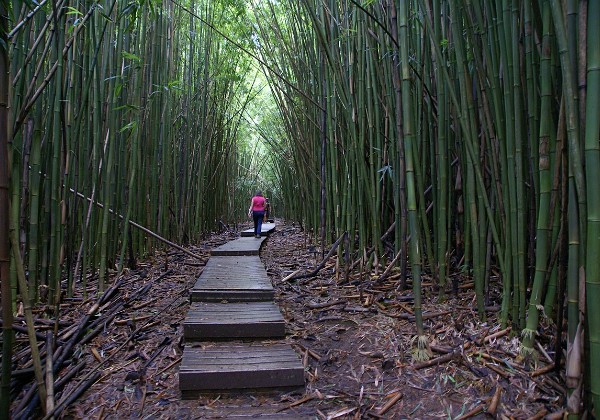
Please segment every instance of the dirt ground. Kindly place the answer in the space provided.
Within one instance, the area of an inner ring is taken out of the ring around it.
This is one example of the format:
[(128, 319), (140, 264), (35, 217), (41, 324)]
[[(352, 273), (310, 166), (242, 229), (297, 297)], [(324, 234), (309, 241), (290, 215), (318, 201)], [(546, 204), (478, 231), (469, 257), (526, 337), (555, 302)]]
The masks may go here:
[[(309, 238), (295, 225), (281, 223), (262, 248), (261, 257), (276, 289), (276, 299), (287, 322), (286, 341), (295, 349), (305, 366), (306, 387), (302, 390), (203, 396), (195, 400), (182, 400), (178, 388), (178, 369), (183, 347), (183, 323), (189, 307), (188, 292), (207, 261), (210, 249), (235, 238), (239, 234), (233, 231), (213, 235), (199, 246), (188, 248), (201, 259), (176, 251), (165, 252), (139, 264), (138, 269), (123, 273), (114, 295), (95, 315), (97, 336), (89, 326), (84, 333), (92, 337), (74, 347), (74, 361), (68, 366), (81, 365), (76, 377), (56, 393), (58, 407), (87, 382), (94, 383), (59, 415), (65, 418), (105, 419), (210, 419), (221, 418), (324, 419), (413, 418), (417, 419), (498, 418), (529, 419), (560, 412), (563, 405), (564, 379), (549, 369), (555, 344), (540, 328), (540, 357), (534, 366), (524, 366), (517, 361), (519, 339), (496, 324), (498, 294), (492, 291), (487, 323), (478, 321), (475, 311), (474, 293), (468, 280), (461, 276), (459, 294), (439, 303), (432, 285), (425, 281), (423, 306), (431, 364), (418, 364), (413, 358), (416, 349), (412, 291), (400, 291), (396, 273), (379, 282), (379, 275), (353, 273), (347, 283), (335, 278), (333, 258), (316, 276), (299, 280), (283, 280), (298, 270), (310, 272), (317, 263)], [(62, 325), (58, 337), (67, 337), (94, 304), (91, 299), (76, 298), (65, 303), (63, 311), (73, 320)], [(14, 401), (13, 412), (19, 419), (27, 389), (27, 385)], [(27, 369), (27, 357), (25, 349), (19, 362), (22, 369)], [(19, 341), (26, 347), (23, 337)]]

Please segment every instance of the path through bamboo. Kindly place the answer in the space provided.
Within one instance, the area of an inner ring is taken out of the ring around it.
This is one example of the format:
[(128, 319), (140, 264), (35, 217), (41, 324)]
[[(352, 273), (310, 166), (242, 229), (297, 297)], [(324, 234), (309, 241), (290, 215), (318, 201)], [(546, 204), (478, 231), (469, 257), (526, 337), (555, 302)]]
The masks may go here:
[(185, 346), (179, 372), (179, 385), (183, 398), (192, 398), (204, 393), (208, 393), (265, 389), (286, 389), (304, 386), (304, 371), (302, 363), (293, 349), (281, 340), (285, 332), (285, 323), (281, 313), (273, 301), (274, 291), (258, 255), (266, 236), (276, 228), (274, 224), (263, 225), (263, 238), (242, 237), (212, 250), (211, 257), (190, 293), (192, 304), (184, 325)]

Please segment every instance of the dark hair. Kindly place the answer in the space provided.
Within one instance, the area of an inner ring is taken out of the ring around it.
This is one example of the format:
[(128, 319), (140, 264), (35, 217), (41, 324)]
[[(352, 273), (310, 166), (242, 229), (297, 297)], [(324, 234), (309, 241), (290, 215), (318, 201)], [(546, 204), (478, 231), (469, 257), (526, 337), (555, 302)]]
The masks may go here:
[(256, 194), (254, 195), (258, 196), (262, 196), (262, 192), (261, 190), (257, 190)]

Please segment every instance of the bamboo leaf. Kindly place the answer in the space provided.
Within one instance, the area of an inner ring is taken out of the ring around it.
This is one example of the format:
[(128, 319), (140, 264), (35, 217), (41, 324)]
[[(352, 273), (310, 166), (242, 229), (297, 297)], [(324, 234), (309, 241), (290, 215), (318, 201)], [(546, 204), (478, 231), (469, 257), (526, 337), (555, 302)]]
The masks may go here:
[(119, 129), (120, 134), (121, 133), (125, 131), (131, 130), (135, 130), (138, 126), (138, 125), (137, 121), (132, 121), (127, 124)]
[(122, 51), (121, 55), (122, 53), (123, 58), (131, 60), (137, 63), (141, 63), (142, 62), (142, 58), (137, 55), (130, 53), (126, 51)]
[(74, 15), (83, 16), (83, 13), (81, 12), (77, 9), (73, 7), (69, 6), (68, 5), (66, 14), (69, 15)]

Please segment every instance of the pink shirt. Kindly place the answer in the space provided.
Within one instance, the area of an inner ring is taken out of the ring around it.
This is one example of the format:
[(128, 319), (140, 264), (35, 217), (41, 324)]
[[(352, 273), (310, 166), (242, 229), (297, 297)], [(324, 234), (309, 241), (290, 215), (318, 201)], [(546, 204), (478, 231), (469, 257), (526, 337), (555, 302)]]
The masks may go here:
[(254, 196), (252, 199), (252, 211), (264, 211), (265, 209), (265, 198), (262, 196)]

